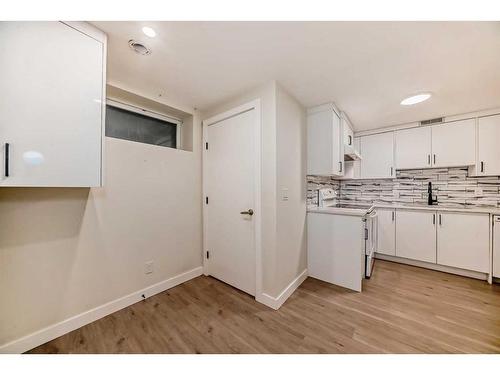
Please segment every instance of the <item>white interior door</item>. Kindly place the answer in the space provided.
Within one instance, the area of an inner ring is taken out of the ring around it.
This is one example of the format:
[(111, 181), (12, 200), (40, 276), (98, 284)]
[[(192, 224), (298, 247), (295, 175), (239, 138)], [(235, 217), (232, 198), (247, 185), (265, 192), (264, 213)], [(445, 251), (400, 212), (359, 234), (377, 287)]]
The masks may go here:
[(252, 109), (222, 120), (207, 126), (205, 134), (209, 149), (205, 151), (205, 192), (208, 198), (206, 205), (205, 242), (209, 256), (205, 263), (209, 274), (227, 283), (252, 295), (256, 294), (256, 279), (255, 272), (256, 262), (255, 239), (255, 216), (248, 213), (250, 209), (254, 212), (259, 208), (255, 206), (256, 151), (255, 129), (256, 123), (256, 110)]

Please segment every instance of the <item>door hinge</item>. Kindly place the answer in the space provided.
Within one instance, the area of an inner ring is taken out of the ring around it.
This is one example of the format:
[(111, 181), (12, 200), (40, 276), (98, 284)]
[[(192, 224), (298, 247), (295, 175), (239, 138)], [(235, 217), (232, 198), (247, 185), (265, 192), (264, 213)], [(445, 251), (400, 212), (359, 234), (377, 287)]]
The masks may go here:
[(207, 205), (208, 203), (208, 195), (205, 200), (206, 202)]
[(209, 259), (209, 251), (206, 251), (206, 259)]
[(208, 142), (205, 143), (206, 150), (208, 150)]

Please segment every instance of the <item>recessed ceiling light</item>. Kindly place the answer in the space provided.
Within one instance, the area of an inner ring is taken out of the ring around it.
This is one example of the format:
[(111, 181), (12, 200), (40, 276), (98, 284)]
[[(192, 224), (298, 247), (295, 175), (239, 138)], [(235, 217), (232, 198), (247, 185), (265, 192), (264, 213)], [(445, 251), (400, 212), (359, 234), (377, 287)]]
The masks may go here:
[(403, 105), (407, 106), (408, 105), (412, 105), (423, 102), (423, 101), (428, 100), (431, 96), (431, 94), (429, 93), (423, 93), (415, 95), (406, 98), (403, 100), (402, 100), (400, 104)]
[(143, 43), (139, 41), (134, 40), (130, 39), (128, 43), (130, 48), (137, 53), (141, 55), (147, 55), (151, 54), (151, 50)]
[(147, 36), (152, 38), (156, 36), (156, 32), (151, 28), (146, 26), (142, 28), (143, 33)]

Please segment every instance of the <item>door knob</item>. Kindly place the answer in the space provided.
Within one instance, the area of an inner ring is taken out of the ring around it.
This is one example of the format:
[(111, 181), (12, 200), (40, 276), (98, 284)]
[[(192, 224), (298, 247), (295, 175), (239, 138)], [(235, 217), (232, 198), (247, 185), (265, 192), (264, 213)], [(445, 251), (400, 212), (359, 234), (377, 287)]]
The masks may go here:
[(250, 210), (240, 212), (240, 214), (252, 216), (254, 213), (253, 209), (248, 209)]

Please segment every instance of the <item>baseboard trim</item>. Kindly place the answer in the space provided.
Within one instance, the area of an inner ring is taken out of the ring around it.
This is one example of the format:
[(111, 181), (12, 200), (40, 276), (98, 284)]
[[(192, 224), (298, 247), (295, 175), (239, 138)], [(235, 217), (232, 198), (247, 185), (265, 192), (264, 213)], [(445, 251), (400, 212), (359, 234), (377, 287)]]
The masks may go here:
[(461, 269), (453, 267), (420, 261), (382, 254), (377, 254), (374, 255), (376, 259), (386, 260), (399, 263), (430, 269), (442, 272), (449, 273), (472, 278), (483, 280), (488, 280), (488, 274), (475, 271)]
[(256, 300), (261, 303), (276, 310), (278, 310), (284, 303), (302, 283), (306, 279), (308, 275), (307, 269), (305, 269), (276, 297), (273, 297), (265, 293), (263, 293), (259, 296), (256, 297)]
[(143, 300), (142, 294), (147, 298), (190, 280), (201, 275), (203, 271), (202, 267), (197, 267), (188, 271), (152, 285), (146, 288), (117, 299), (62, 321), (49, 326), (33, 333), (0, 346), (0, 353), (9, 353), (13, 354), (22, 353), (63, 335), (133, 304)]

